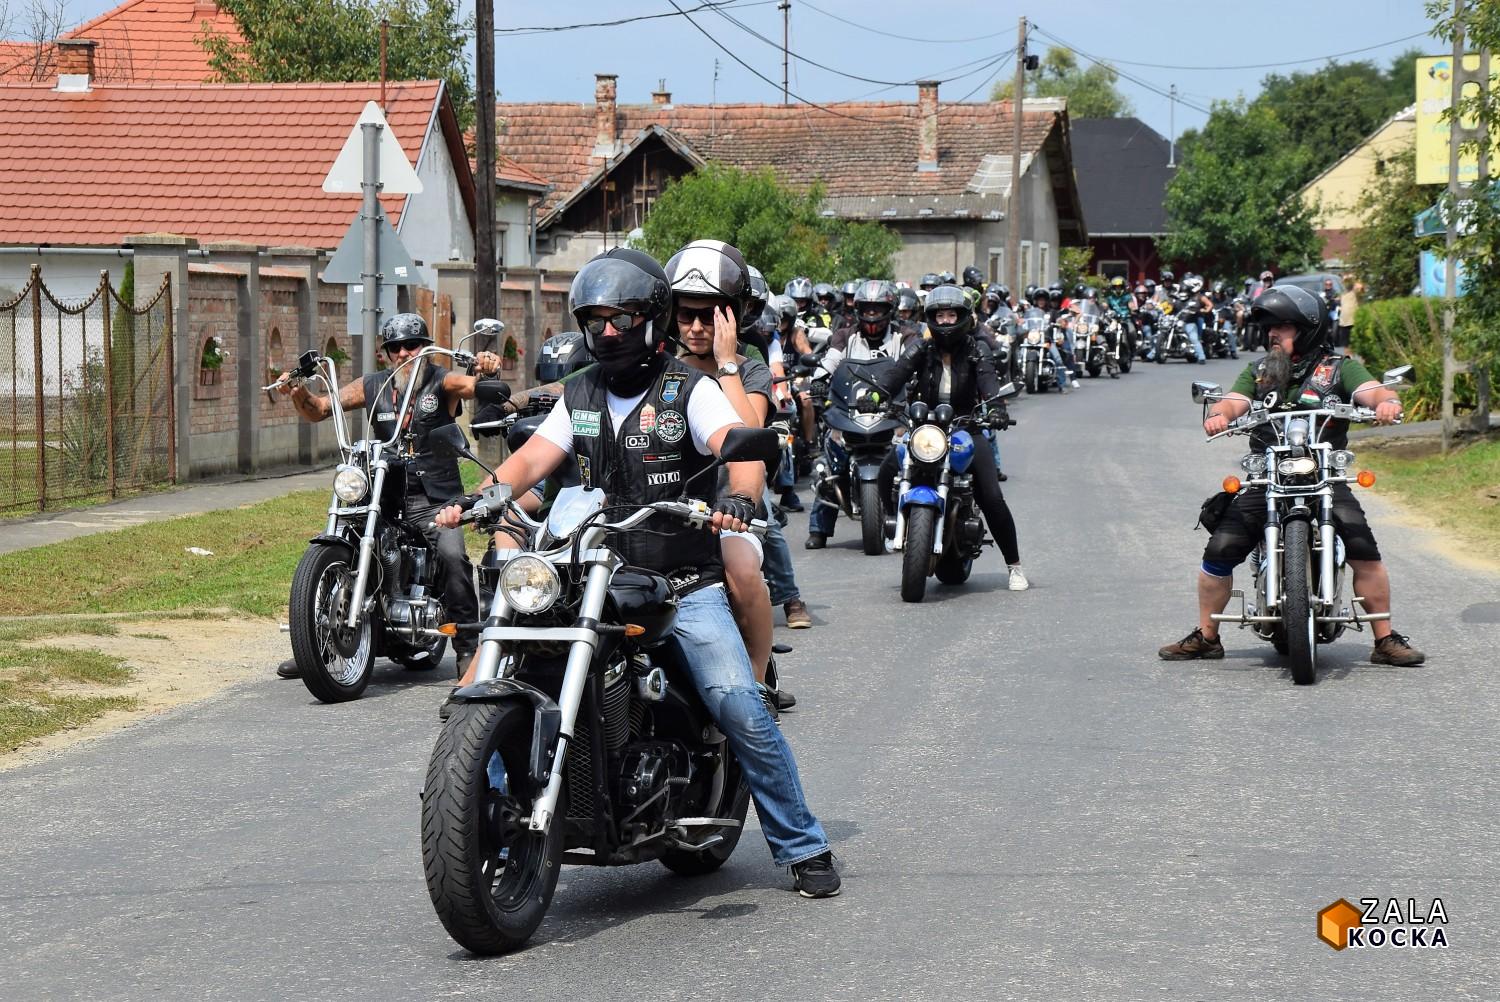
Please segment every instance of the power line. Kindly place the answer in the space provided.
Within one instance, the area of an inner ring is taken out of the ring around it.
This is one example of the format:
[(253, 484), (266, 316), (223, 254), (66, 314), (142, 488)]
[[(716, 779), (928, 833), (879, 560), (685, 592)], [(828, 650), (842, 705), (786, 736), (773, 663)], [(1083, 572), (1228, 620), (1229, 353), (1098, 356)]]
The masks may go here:
[(723, 7), (748, 7), (768, 5), (779, 2), (779, 0), (707, 0), (688, 11), (640, 15), (607, 21), (547, 26), (531, 26), (497, 27), (493, 33), (500, 35), (522, 36), (532, 34), (561, 32), (589, 28), (618, 26), (635, 22), (656, 19), (683, 16), (704, 10), (711, 10)]
[(1421, 37), (1426, 37), (1429, 33), (1424, 31), (1370, 46), (1326, 55), (1273, 63), (1255, 64), (1203, 66), (1158, 64), (1114, 59), (1108, 60), (1111, 64), (1115, 63), (1146, 68), (1186, 71), (1197, 71), (1274, 69), (1306, 63), (1330, 60), (1372, 51)]
[[(994, 65), (996, 57), (987, 55), (978, 59), (944, 68), (919, 77), (920, 80), (936, 79), (940, 78), (942, 74), (970, 67), (966, 72), (943, 79), (943, 82), (952, 83), (977, 73), (983, 72)], [(851, 100), (863, 100), (869, 97), (894, 89), (894, 87), (888, 86), (867, 92)], [(1008, 58), (1013, 54), (1013, 50), (1009, 50), (999, 58)]]
[[(738, 64), (758, 78), (780, 90), (780, 85), (751, 66), (719, 41), (691, 17), (689, 12), (682, 9), (675, 0), (667, 1), (679, 13), (701, 34)], [(821, 104), (806, 99), (788, 90), (787, 94), (799, 102), (816, 108), (834, 116), (873, 125), (888, 124), (878, 120), (863, 118), (843, 113)]]
[(1133, 83), (1159, 95), (1166, 97), (1206, 116), (1213, 114), (1210, 110), (1185, 99), (1179, 94), (1175, 94), (1156, 85), (1121, 70), (1111, 63), (1092, 55), (1038, 26), (1033, 26), (1036, 32), (1095, 64), (1104, 68)]
[(902, 41), (925, 44), (949, 44), (970, 45), (972, 42), (1007, 36), (1010, 32), (1000, 32), (988, 35), (968, 36), (957, 39), (933, 39), (919, 38), (883, 31), (839, 16), (824, 10), (805, 0), (800, 0), (801, 5), (840, 23), (877, 35)]
[(1003, 56), (990, 75), (972, 90), (958, 100), (957, 104), (966, 101), (981, 90), (990, 85), (998, 76), (1015, 53), (1013, 49)]

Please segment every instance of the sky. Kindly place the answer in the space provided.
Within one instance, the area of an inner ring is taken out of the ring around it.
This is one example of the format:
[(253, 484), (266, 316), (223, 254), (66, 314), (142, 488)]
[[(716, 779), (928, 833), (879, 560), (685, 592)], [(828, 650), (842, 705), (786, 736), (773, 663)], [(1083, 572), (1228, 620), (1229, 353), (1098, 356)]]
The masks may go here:
[[(1058, 39), (1096, 59), (1115, 63), (1135, 114), (1163, 135), (1201, 126), (1212, 101), (1254, 96), (1267, 73), (1315, 69), (1331, 55), (1364, 49), (1339, 61), (1368, 59), (1382, 67), (1409, 46), (1437, 55), (1445, 46), (1430, 37), (1422, 0), (1281, 0), (1118, 3), (1105, 0), (1053, 0), (1048, 4), (954, 0), (928, 7), (906, 0), (790, 0), (790, 91), (809, 101), (916, 100), (915, 79), (940, 79), (940, 100), (983, 100), (995, 78), (1011, 78), (1019, 16), (1034, 20), (1029, 50), (1041, 54)], [(780, 101), (782, 15), (775, 0), (732, 0), (726, 11), (766, 42), (707, 9), (690, 16), (730, 52), (721, 51), (683, 16), (674, 15), (615, 26), (496, 35), (496, 79), (501, 101), (593, 101), (595, 72), (616, 73), (620, 103), (647, 103), (661, 79), (678, 103)], [(496, 28), (567, 25), (673, 12), (671, 0), (496, 0)], [(116, 5), (118, 0), (64, 0), (68, 20), (82, 22)], [(1174, 110), (1167, 93), (1174, 83), (1181, 96)], [(704, 0), (675, 0), (690, 12)], [(473, 10), (473, 0), (463, 0), (465, 14)]]

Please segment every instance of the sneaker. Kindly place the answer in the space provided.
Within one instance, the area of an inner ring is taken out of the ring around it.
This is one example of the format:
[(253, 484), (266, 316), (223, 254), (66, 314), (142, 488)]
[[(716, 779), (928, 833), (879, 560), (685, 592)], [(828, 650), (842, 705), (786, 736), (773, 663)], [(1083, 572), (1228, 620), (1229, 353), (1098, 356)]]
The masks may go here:
[(791, 869), (794, 877), (794, 887), (804, 898), (824, 898), (836, 896), (840, 893), (841, 881), (830, 850), (819, 855), (792, 865)]
[(785, 614), (787, 627), (791, 629), (807, 629), (813, 625), (809, 612), (804, 602), (798, 598), (784, 604), (783, 608)]
[(1001, 482), (1006, 482), (1009, 478), (1003, 471), (997, 470), (997, 480)]
[(1071, 388), (1076, 389), (1081, 387), (1081, 384), (1078, 379), (1075, 378), (1071, 380)]
[(302, 673), (296, 663), (295, 659), (287, 659), (277, 666), (275, 670), (277, 676), (283, 679), (296, 679), (300, 678)]
[(1416, 666), (1425, 662), (1425, 653), (1412, 647), (1409, 642), (1409, 638), (1393, 631), (1376, 642), (1370, 658), (1372, 663), (1406, 667)]
[(783, 509), (790, 512), (801, 512), (806, 509), (800, 500), (794, 492), (789, 491), (783, 494), (779, 502), (779, 506)]
[(811, 532), (805, 541), (804, 548), (808, 550), (813, 550), (825, 548), (827, 537), (821, 533)]
[(1029, 589), (1029, 582), (1027, 578), (1019, 565), (1009, 566), (1008, 587), (1010, 591), (1023, 591)]
[(1200, 628), (1196, 628), (1180, 642), (1159, 649), (1159, 657), (1164, 660), (1175, 661), (1202, 659), (1223, 659), (1224, 649), (1220, 638), (1208, 639)]

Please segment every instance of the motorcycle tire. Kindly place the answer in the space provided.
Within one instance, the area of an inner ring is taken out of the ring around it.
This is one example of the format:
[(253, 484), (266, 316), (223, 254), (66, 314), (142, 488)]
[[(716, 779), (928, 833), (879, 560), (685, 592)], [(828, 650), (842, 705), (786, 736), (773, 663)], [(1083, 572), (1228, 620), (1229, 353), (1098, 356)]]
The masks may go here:
[(885, 551), (885, 527), (879, 487), (877, 482), (861, 482), (859, 486), (860, 492), (862, 544), (864, 554), (868, 556), (882, 555)]
[(1317, 668), (1317, 632), (1312, 601), (1311, 553), (1308, 522), (1292, 519), (1283, 526), (1283, 589), (1281, 597), (1282, 630), (1286, 638), (1294, 683), (1301, 685), (1315, 684)]
[(307, 690), (318, 700), (327, 704), (359, 699), (372, 677), (378, 636), (372, 617), (366, 616), (352, 629), (342, 625), (344, 613), (343, 597), (352, 588), (355, 575), (345, 548), (316, 544), (307, 548), (293, 575), (289, 607), (289, 633), (294, 657)]
[(420, 648), (405, 644), (401, 644), (401, 651), (391, 653), (391, 659), (409, 671), (428, 671), (438, 666), (447, 650), (447, 637), (442, 637), (427, 646)]
[(1103, 364), (1089, 364), (1086, 368), (1088, 375), (1092, 378), (1097, 378), (1103, 369)]
[(560, 870), (566, 811), (566, 786), (547, 834), (530, 833), (520, 821), (529, 815), (536, 794), (527, 775), (533, 724), (529, 708), (515, 703), (460, 703), (442, 728), (432, 752), (421, 797), (422, 859), (429, 894), (440, 921), (454, 941), (471, 953), (486, 955), (505, 953), (523, 946), (543, 919), (554, 894)]
[(1034, 359), (1028, 359), (1024, 368), (1024, 381), (1028, 393), (1035, 394), (1041, 391), (1037, 361)]
[(921, 602), (925, 596), (926, 581), (932, 565), (932, 551), (935, 537), (937, 513), (933, 508), (913, 507), (907, 514), (901, 583), (901, 596), (904, 602)]
[(728, 781), (718, 804), (709, 805), (703, 816), (739, 820), (739, 826), (723, 827), (717, 830), (722, 840), (716, 844), (700, 851), (672, 850), (663, 854), (659, 861), (669, 870), (681, 876), (701, 876), (718, 870), (732, 855), (742, 834), (750, 802), (750, 790), (736, 761), (730, 753), (728, 763)]
[(1121, 373), (1129, 373), (1133, 364), (1134, 358), (1134, 351), (1122, 354), (1118, 362), (1118, 366)]
[(940, 582), (947, 585), (960, 585), (966, 582), (971, 575), (974, 559), (971, 555), (952, 549), (947, 549), (938, 559), (935, 570), (935, 575)]

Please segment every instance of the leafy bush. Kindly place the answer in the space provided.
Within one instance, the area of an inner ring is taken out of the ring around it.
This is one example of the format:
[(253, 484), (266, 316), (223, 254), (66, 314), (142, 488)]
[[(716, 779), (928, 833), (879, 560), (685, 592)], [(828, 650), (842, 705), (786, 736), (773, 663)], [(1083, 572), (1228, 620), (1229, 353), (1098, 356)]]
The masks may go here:
[[(1408, 420), (1429, 420), (1441, 417), (1443, 370), (1441, 301), (1418, 296), (1362, 303), (1357, 311), (1351, 337), (1351, 348), (1377, 376), (1386, 369), (1407, 364), (1413, 365), (1413, 386), (1401, 393)], [(1474, 379), (1465, 373), (1455, 379), (1455, 408), (1460, 411), (1473, 409), (1476, 401)], [(1500, 364), (1490, 361), (1490, 385), (1500, 385)]]

